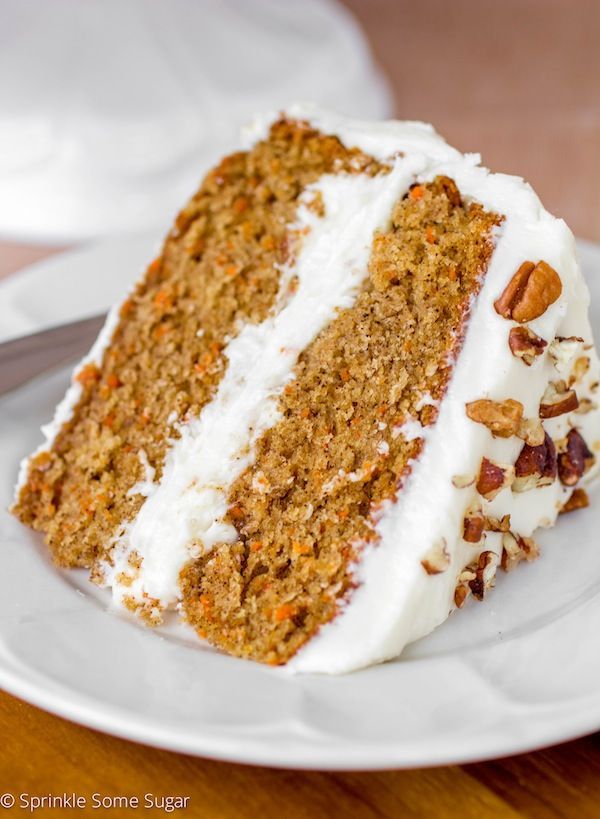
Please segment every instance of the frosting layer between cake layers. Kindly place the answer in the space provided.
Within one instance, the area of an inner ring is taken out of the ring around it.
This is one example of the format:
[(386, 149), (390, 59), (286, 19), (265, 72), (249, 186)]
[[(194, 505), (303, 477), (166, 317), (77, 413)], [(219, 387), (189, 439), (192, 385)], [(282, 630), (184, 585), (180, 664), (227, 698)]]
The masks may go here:
[[(152, 489), (136, 519), (127, 527), (112, 550), (112, 564), (104, 567), (106, 581), (117, 595), (143, 600), (145, 595), (158, 601), (164, 608), (177, 602), (179, 595), (179, 573), (191, 556), (196, 556), (219, 542), (234, 542), (239, 535), (227, 521), (227, 490), (252, 460), (254, 442), (280, 419), (276, 400), (290, 378), (300, 353), (340, 310), (351, 306), (368, 271), (368, 260), (373, 233), (387, 224), (393, 205), (425, 166), (421, 156), (396, 157), (388, 174), (375, 176), (338, 174), (324, 176), (306, 192), (306, 201), (298, 210), (296, 223), (290, 227), (290, 233), (301, 236), (301, 249), (293, 265), (281, 272), (279, 309), (259, 325), (247, 324), (225, 349), (228, 366), (214, 398), (194, 420), (179, 426), (181, 437), (172, 443), (160, 483)], [(142, 558), (142, 568), (132, 584), (123, 586), (117, 578), (129, 569), (132, 552)], [(310, 200), (319, 193), (326, 212), (321, 218), (310, 209)], [(292, 276), (295, 280), (292, 294), (286, 297)]]

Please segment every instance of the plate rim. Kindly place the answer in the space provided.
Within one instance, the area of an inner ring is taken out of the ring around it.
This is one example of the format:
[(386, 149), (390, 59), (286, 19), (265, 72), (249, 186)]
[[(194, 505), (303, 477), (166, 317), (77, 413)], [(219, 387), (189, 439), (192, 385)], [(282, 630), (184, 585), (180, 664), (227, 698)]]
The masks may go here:
[(574, 729), (558, 727), (521, 740), (503, 738), (492, 747), (478, 747), (475, 740), (456, 754), (448, 750), (448, 740), (444, 739), (443, 750), (433, 754), (406, 753), (402, 746), (383, 746), (382, 759), (374, 755), (368, 760), (364, 758), (364, 754), (373, 754), (374, 743), (365, 744), (362, 759), (345, 760), (312, 750), (309, 756), (288, 749), (283, 760), (281, 754), (270, 754), (261, 743), (248, 742), (246, 737), (237, 739), (235, 749), (226, 746), (233, 741), (228, 738), (220, 742), (215, 732), (199, 733), (183, 742), (180, 735), (151, 723), (145, 730), (140, 716), (123, 721), (118, 708), (104, 703), (100, 710), (85, 702), (89, 698), (76, 694), (84, 702), (75, 705), (57, 695), (49, 695), (43, 688), (12, 674), (0, 664), (0, 688), (9, 694), (46, 712), (87, 728), (124, 740), (136, 742), (153, 748), (230, 763), (281, 769), (316, 771), (363, 771), (398, 770), (472, 764), (536, 751), (586, 736), (600, 730), (600, 698), (592, 720), (588, 709), (581, 709), (583, 714)]

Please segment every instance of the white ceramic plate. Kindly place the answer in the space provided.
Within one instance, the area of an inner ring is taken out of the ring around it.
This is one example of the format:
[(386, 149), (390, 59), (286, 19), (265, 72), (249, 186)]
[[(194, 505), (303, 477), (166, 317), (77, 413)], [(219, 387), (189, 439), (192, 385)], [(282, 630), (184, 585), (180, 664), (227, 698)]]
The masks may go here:
[[(410, 647), (401, 660), (341, 677), (291, 676), (287, 672), (227, 657), (202, 645), (180, 625), (172, 624), (154, 633), (108, 610), (109, 596), (88, 583), (83, 572), (59, 572), (51, 566), (40, 540), (2, 510), (0, 521), (0, 687), (61, 716), (123, 737), (174, 750), (241, 762), (288, 767), (351, 769), (420, 766), (472, 761), (528, 750), (600, 729), (600, 541), (600, 494), (596, 491), (592, 508), (566, 517), (540, 538), (543, 557), (507, 576), (500, 573), (496, 589), (483, 604), (472, 602), (429, 637)], [(0, 287), (0, 325), (17, 332), (17, 310), (25, 330), (97, 311), (121, 293), (154, 245), (151, 236), (78, 251), (42, 263)], [(68, 380), (65, 369), (46, 375), (0, 401), (0, 504), (8, 505), (19, 459), (39, 442), (38, 426), (48, 419)], [(600, 248), (582, 242), (581, 255), (593, 291), (595, 328), (600, 337)]]

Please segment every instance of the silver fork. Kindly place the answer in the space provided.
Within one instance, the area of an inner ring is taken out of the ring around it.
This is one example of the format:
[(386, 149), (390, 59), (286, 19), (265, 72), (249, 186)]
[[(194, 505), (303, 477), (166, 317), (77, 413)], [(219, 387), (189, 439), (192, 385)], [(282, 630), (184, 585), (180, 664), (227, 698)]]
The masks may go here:
[(107, 317), (103, 314), (57, 326), (35, 333), (0, 343), (0, 394), (5, 393), (53, 367), (81, 356), (88, 350)]

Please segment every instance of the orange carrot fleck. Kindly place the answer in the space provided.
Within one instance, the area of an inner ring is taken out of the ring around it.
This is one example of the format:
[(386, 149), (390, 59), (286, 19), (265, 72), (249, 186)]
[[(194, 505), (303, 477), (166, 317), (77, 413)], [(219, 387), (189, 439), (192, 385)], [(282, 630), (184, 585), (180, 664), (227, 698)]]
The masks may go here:
[(130, 315), (132, 311), (134, 306), (133, 299), (129, 298), (121, 305), (119, 313), (121, 317), (125, 318)]
[(294, 541), (292, 544), (292, 550), (294, 554), (303, 555), (307, 555), (312, 554), (312, 546), (309, 544), (304, 544)]
[(429, 225), (426, 229), (426, 239), (428, 243), (432, 244), (436, 243), (437, 239), (435, 231), (433, 227)]
[(233, 519), (238, 521), (244, 519), (244, 513), (243, 509), (239, 506), (232, 506), (229, 510), (229, 514)]
[(40, 471), (46, 471), (50, 466), (52, 461), (52, 457), (49, 452), (45, 451), (35, 457), (33, 464), (34, 468)]
[(213, 614), (212, 602), (210, 598), (206, 595), (201, 595), (199, 601), (202, 608), (204, 617), (210, 622), (214, 619)]
[(170, 308), (172, 305), (172, 299), (170, 295), (167, 291), (163, 290), (158, 290), (153, 299), (153, 303), (155, 307), (166, 309)]
[(343, 368), (340, 373), (340, 376), (343, 382), (346, 383), (350, 380), (350, 372), (348, 368)]
[(423, 197), (425, 191), (423, 185), (414, 185), (410, 190), (409, 194), (409, 198), (414, 201), (419, 200)]
[(154, 332), (154, 336), (156, 340), (160, 340), (170, 332), (170, 326), (167, 324), (160, 324), (155, 328)]
[(233, 201), (233, 209), (235, 213), (239, 215), (246, 211), (248, 207), (248, 200), (244, 197), (239, 197)]
[(307, 407), (305, 407), (301, 409), (300, 413), (300, 417), (303, 419), (308, 419), (310, 416), (310, 409)]
[(274, 611), (273, 615), (276, 622), (281, 622), (294, 616), (296, 612), (296, 608), (291, 604), (283, 604), (277, 607)]
[(187, 226), (189, 222), (189, 219), (188, 215), (185, 211), (181, 211), (177, 216), (175, 222), (175, 226), (178, 231), (184, 230)]
[(93, 363), (89, 363), (82, 368), (76, 376), (75, 380), (85, 387), (88, 387), (100, 380), (100, 372), (97, 366)]
[(257, 540), (250, 542), (250, 549), (252, 552), (256, 552), (262, 549), (263, 545), (261, 541)]
[(122, 383), (118, 377), (113, 372), (106, 377), (106, 382), (109, 388), (115, 389), (122, 385)]
[(275, 249), (276, 243), (274, 237), (270, 235), (266, 235), (262, 237), (260, 242), (261, 246), (264, 250), (271, 251)]
[(194, 364), (194, 370), (202, 375), (209, 368), (214, 361), (213, 353), (206, 351), (208, 352), (203, 353), (199, 360)]
[(106, 415), (102, 420), (102, 425), (109, 428), (109, 429), (113, 427), (115, 422), (116, 418), (115, 414), (111, 412)]
[[(148, 273), (153, 274), (158, 273), (161, 267), (162, 261), (162, 257), (156, 257), (150, 264), (148, 268)], [(184, 214), (180, 214), (181, 217)]]

